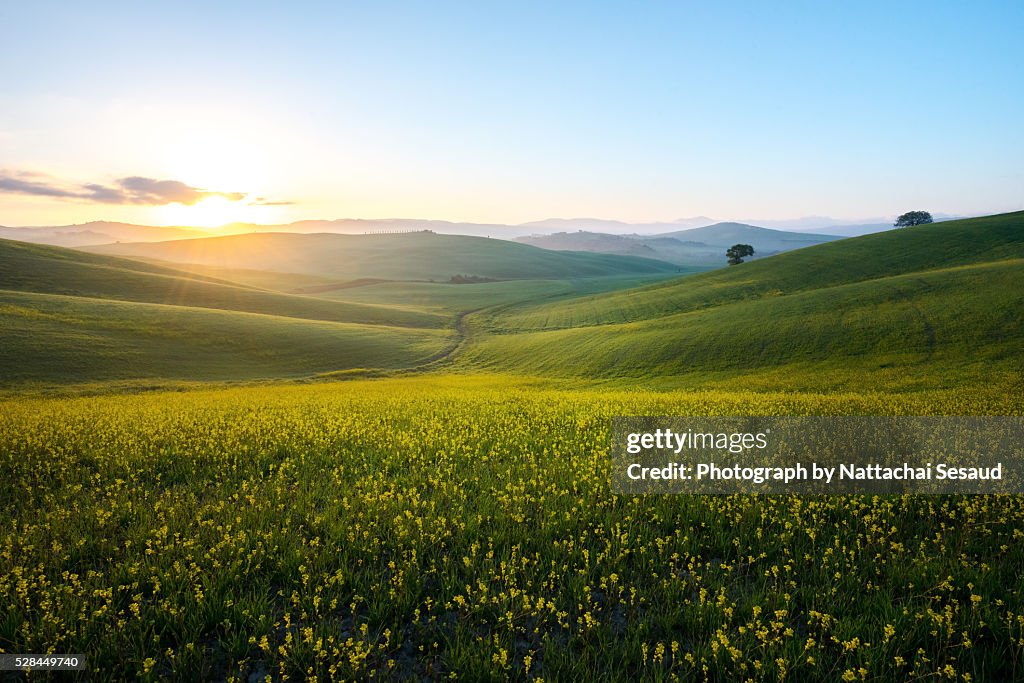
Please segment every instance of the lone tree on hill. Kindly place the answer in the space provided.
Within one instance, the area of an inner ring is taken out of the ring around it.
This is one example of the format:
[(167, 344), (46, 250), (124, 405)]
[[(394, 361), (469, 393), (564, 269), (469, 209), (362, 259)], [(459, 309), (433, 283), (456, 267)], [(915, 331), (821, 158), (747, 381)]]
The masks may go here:
[(930, 213), (926, 211), (910, 211), (899, 216), (894, 223), (894, 227), (900, 228), (905, 227), (909, 227), (932, 223), (933, 219)]
[(735, 244), (726, 251), (727, 260), (729, 265), (736, 265), (744, 262), (744, 257), (753, 256), (755, 252), (753, 246), (746, 244)]

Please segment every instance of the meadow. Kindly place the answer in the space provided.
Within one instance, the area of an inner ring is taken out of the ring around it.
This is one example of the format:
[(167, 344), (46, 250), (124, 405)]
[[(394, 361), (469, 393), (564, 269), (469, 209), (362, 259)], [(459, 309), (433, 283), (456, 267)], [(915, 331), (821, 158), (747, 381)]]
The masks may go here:
[(8, 521), (0, 535), (0, 642), (7, 651), (84, 652), (93, 678), (244, 680), (278, 679), (663, 680), (1017, 680), (1024, 672), (1023, 499), (1011, 496), (883, 497), (616, 496), (609, 491), (608, 418), (624, 414), (1020, 414), (1021, 406), (999, 391), (817, 394), (709, 391), (659, 392), (492, 375), (467, 375), (57, 399), (21, 399), (4, 402), (0, 420), (0, 506)]
[[(710, 272), (684, 275), (651, 261), (554, 252), (529, 264), (530, 247), (472, 239), (472, 258), (511, 280), (465, 284), (365, 277), (364, 271), (329, 272), (319, 235), (310, 250), (286, 250), (276, 270), (258, 270), (273, 253), (244, 252), (229, 263), (219, 242), (202, 264), (159, 264), (0, 240), (0, 651), (85, 654), (88, 680), (419, 680), (996, 681), (1024, 680), (1024, 496), (622, 496), (611, 489), (610, 418), (625, 415), (1024, 415), (1024, 294), (1024, 212), (841, 240)], [(440, 236), (374, 236), (369, 247), (409, 240), (408, 266), (416, 244)], [(451, 273), (455, 265), (437, 256), (416, 275)]]

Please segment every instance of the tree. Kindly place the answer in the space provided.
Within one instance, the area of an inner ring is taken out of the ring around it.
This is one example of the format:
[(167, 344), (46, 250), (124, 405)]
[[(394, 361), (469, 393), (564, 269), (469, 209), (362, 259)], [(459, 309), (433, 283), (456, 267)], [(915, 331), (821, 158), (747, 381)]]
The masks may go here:
[(909, 227), (932, 223), (933, 219), (930, 213), (926, 211), (911, 211), (903, 214), (898, 217), (894, 224), (896, 228)]
[(726, 251), (727, 260), (729, 265), (736, 265), (744, 262), (744, 257), (753, 256), (755, 252), (753, 246), (746, 244), (735, 244)]

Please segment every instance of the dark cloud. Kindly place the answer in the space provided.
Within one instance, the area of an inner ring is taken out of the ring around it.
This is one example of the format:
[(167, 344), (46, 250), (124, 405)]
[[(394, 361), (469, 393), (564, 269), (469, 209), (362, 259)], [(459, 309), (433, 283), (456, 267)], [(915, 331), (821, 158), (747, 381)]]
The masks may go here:
[(37, 174), (25, 173), (10, 173), (0, 171), (0, 191), (10, 193), (28, 194), (32, 195), (54, 197), (77, 197), (74, 192), (43, 182), (27, 179), (41, 177)]
[(240, 201), (246, 198), (247, 194), (240, 192), (219, 192), (193, 187), (176, 180), (161, 180), (137, 176), (121, 178), (108, 185), (95, 183), (81, 184), (67, 184), (37, 173), (10, 171), (0, 171), (0, 192), (71, 199), (104, 204), (131, 204), (159, 206), (174, 203), (193, 205), (209, 197), (221, 197), (231, 201)]
[(130, 203), (153, 204), (181, 203), (187, 205), (192, 205), (210, 196), (218, 196), (233, 201), (239, 201), (245, 198), (245, 193), (235, 192), (214, 192), (198, 189), (176, 180), (158, 180), (142, 177), (134, 176), (117, 180), (118, 186), (128, 198)]

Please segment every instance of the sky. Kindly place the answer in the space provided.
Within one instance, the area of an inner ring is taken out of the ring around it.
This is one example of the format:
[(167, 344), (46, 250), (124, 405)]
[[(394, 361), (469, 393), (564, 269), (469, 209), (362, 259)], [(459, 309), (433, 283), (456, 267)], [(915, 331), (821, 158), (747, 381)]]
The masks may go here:
[(305, 219), (407, 217), (503, 223), (586, 216), (634, 222), (667, 221), (689, 216), (780, 219), (812, 215), (847, 219), (893, 215), (913, 208), (958, 216), (1024, 210), (1024, 2), (991, 2), (522, 2), (58, 3), (0, 2), (0, 225), (49, 225), (112, 220), (152, 224), (213, 225), (235, 221), (277, 223)]

